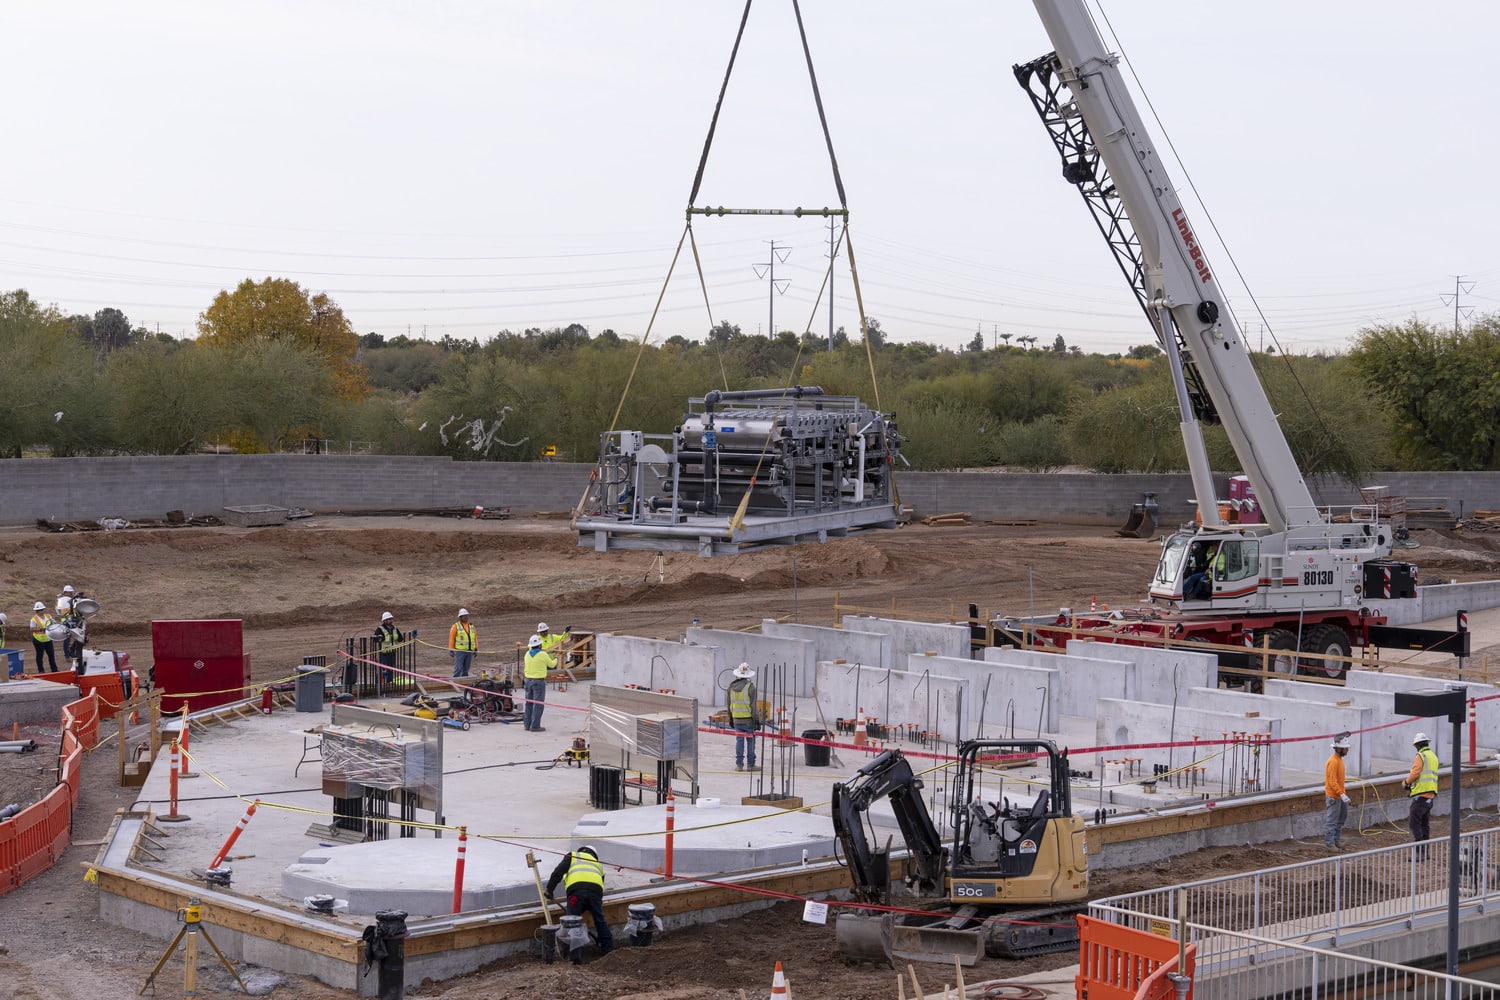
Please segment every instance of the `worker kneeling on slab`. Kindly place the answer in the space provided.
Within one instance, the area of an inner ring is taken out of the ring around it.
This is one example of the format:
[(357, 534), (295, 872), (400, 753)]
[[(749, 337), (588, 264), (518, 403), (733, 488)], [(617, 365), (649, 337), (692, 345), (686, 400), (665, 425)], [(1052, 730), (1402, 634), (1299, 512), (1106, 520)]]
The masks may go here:
[(586, 931), (582, 928), (581, 915), (586, 913), (592, 917), (597, 941), (601, 953), (608, 954), (613, 948), (613, 937), (603, 911), (602, 902), (604, 891), (604, 867), (593, 847), (585, 845), (564, 856), (551, 874), (546, 886), (547, 897), (551, 899), (559, 882), (563, 884), (566, 894), (566, 915), (580, 917), (576, 929), (582, 933), (582, 939), (564, 940), (563, 935), (568, 929), (565, 920), (564, 932), (559, 934), (558, 941), (570, 948), (570, 960), (577, 963), (582, 961), (583, 948), (587, 943)]

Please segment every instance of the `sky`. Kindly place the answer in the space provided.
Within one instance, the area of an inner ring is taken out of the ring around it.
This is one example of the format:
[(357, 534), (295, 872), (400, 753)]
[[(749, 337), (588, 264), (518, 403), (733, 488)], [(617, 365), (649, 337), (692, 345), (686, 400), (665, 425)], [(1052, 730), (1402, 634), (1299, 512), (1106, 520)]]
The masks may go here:
[[(0, 290), (21, 289), (71, 315), (116, 306), (137, 326), (187, 337), (215, 295), (247, 278), (284, 277), (333, 297), (360, 333), (467, 338), (582, 323), (592, 333), (700, 339), (715, 322), (828, 335), (828, 227), (825, 218), (695, 218), (702, 284), (683, 236), (689, 194), (744, 7), (735, 0), (430, 0), (258, 0), (8, 0), (0, 14), (8, 134), (0, 164)], [(1451, 326), (1457, 287), (1462, 317), (1496, 311), (1500, 293), (1493, 39), (1500, 36), (1500, 6), (1492, 3), (1109, 1), (1103, 5), (1105, 43), (1127, 58), (1132, 91), (1151, 127), (1182, 159), (1170, 171), (1250, 343), (1301, 353), (1343, 351), (1365, 326), (1418, 319)], [(864, 308), (892, 340), (959, 346), (1020, 335), (1110, 353), (1154, 339), (1011, 68), (1052, 50), (1032, 5), (1021, 0), (802, 0), (804, 23), (849, 209), (849, 233)], [(753, 3), (695, 204), (755, 209), (820, 208), (839, 204), (789, 0)], [(858, 331), (855, 285), (843, 250), (832, 267), (832, 326)]]

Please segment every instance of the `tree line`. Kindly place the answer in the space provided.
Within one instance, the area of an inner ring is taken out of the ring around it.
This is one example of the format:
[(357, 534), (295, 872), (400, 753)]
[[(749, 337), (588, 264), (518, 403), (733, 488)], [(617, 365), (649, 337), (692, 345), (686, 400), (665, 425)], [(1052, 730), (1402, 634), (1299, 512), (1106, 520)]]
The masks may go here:
[[(697, 341), (678, 335), (648, 346), (608, 329), (593, 335), (582, 325), (432, 341), (358, 333), (337, 304), (286, 279), (269, 278), (219, 293), (199, 318), (196, 338), (181, 340), (133, 327), (118, 308), (75, 316), (36, 302), (24, 289), (0, 294), (0, 455), (192, 454), (210, 450), (261, 452), (294, 449), (307, 438), (363, 441), (376, 453), (445, 455), (464, 460), (535, 461), (553, 448), (561, 460), (592, 461), (603, 431), (622, 428), (665, 434), (680, 422), (688, 399), (714, 389), (818, 385), (895, 415), (911, 466), (923, 469), (1006, 466), (1035, 472), (1071, 466), (1104, 472), (1170, 472), (1186, 468), (1176, 405), (1164, 356), (1151, 344), (1108, 355), (1086, 353), (1057, 338), (1041, 349), (1030, 335), (987, 348), (980, 334), (961, 351), (894, 337), (871, 318), (867, 338), (838, 330), (832, 339), (786, 331), (752, 336), (723, 320)], [(1354, 477), (1385, 469), (1496, 469), (1500, 394), (1491, 375), (1500, 360), (1500, 317), (1488, 316), (1448, 333), (1418, 321), (1362, 329), (1349, 352), (1314, 356), (1252, 355), (1304, 474)], [(1207, 429), (1210, 456), (1217, 470), (1239, 467), (1221, 428)]]

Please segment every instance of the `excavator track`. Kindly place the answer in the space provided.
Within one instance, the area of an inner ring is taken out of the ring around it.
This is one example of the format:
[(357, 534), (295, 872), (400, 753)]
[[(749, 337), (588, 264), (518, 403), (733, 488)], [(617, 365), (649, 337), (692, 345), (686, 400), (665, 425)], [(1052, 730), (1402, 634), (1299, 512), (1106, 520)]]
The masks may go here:
[(988, 930), (987, 952), (993, 956), (1016, 959), (1077, 949), (1079, 938), (1075, 916), (1086, 912), (1086, 903), (1046, 907), (1029, 910), (1011, 911), (989, 917), (985, 922)]

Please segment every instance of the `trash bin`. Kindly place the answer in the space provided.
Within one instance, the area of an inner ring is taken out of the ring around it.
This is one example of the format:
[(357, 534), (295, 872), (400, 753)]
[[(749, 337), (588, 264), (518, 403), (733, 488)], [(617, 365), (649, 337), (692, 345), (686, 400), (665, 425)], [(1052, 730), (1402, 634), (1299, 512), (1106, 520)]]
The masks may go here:
[(0, 649), (0, 660), (6, 663), (7, 676), (12, 678), (24, 676), (24, 666), (23, 651), (19, 649)]
[[(827, 746), (815, 745), (811, 743), (804, 743), (805, 765), (813, 767), (823, 767), (830, 766), (831, 760), (831, 748)], [(804, 731), (801, 735), (806, 740), (825, 741), (829, 738), (826, 730), (818, 729)]]
[(295, 710), (300, 713), (317, 713), (322, 711), (324, 694), (325, 676), (328, 672), (326, 668), (318, 667), (308, 670), (299, 668), (295, 683)]

